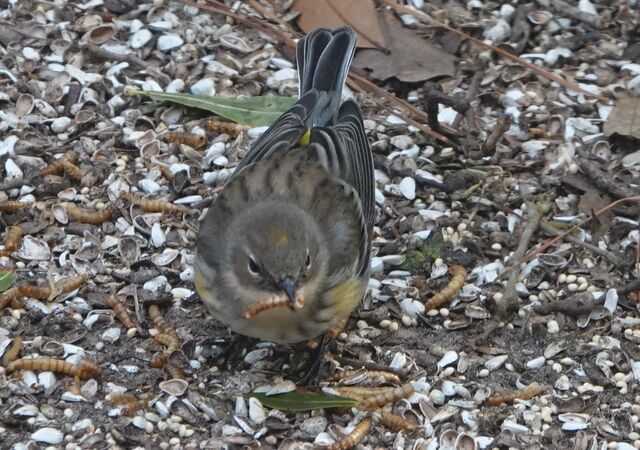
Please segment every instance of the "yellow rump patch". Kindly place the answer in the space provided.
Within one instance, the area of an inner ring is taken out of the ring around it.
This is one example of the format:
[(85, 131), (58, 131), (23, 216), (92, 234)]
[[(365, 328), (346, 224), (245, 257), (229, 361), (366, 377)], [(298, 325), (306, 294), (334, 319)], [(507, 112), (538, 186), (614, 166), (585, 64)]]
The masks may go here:
[(279, 228), (272, 228), (269, 233), (268, 238), (271, 244), (271, 245), (275, 246), (280, 245), (284, 245), (288, 244), (289, 240), (289, 236), (286, 231)]
[(309, 128), (298, 141), (298, 145), (303, 146), (308, 146), (310, 141), (310, 135), (311, 129)]
[(342, 318), (348, 316), (362, 298), (367, 285), (361, 280), (354, 277), (347, 280), (339, 284), (327, 292), (332, 305), (330, 308), (334, 311), (335, 316)]

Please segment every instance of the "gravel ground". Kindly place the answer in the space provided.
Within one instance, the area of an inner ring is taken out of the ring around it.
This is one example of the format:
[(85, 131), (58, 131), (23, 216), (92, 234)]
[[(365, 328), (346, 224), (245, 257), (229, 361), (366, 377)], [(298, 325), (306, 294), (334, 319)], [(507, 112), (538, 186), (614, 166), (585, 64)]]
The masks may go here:
[[(640, 131), (625, 118), (633, 115), (640, 83), (640, 47), (637, 6), (632, 2), (543, 2), (517, 6), (475, 0), (445, 7), (409, 2), (454, 27), (510, 48), (523, 58), (579, 84), (586, 92), (570, 91), (479, 46), (401, 17), (433, 42), (448, 43), (456, 55), (457, 75), (439, 80), (440, 94), (430, 84), (389, 82), (381, 87), (423, 110), (436, 95), (471, 101), (473, 127), (441, 99), (438, 120), (468, 133), (445, 144), (380, 107), (380, 98), (353, 91), (363, 107), (376, 164), (378, 217), (369, 294), (330, 349), (331, 368), (387, 368), (412, 385), (415, 394), (388, 407), (419, 426), (415, 432), (396, 432), (376, 423), (361, 448), (452, 449), (495, 448), (640, 449), (640, 351), (639, 218)], [(9, 449), (200, 448), (315, 448), (331, 442), (362, 419), (362, 412), (352, 409), (288, 413), (267, 408), (240, 395), (269, 385), (287, 388), (288, 373), (309, 350), (256, 343), (232, 371), (212, 360), (232, 335), (208, 315), (194, 292), (192, 262), (199, 216), (233, 170), (249, 143), (264, 130), (207, 122), (209, 114), (127, 93), (127, 88), (223, 96), (296, 95), (298, 81), (289, 55), (267, 36), (224, 17), (178, 3), (101, 0), (37, 2), (0, 0), (0, 232), (5, 244), (0, 266), (14, 270), (20, 293), (13, 301), (0, 302), (0, 356), (10, 354), (16, 338), (21, 337), (20, 357), (65, 359), (66, 376), (50, 363), (21, 370), (5, 360), (0, 370), (0, 447)], [(177, 347), (164, 368), (151, 368), (165, 348), (154, 338), (158, 333), (177, 337)], [(134, 327), (124, 325), (108, 304), (113, 293), (131, 313)], [(88, 358), (103, 369), (94, 379), (83, 368), (79, 393), (71, 375)], [(446, 288), (458, 265), (466, 270), (459, 287)], [(168, 325), (151, 321), (147, 306), (156, 304)], [(444, 290), (445, 303), (429, 310), (424, 302)], [(541, 247), (571, 225), (578, 225), (570, 235)], [(239, 3), (235, 12), (256, 14)], [(77, 286), (64, 281), (79, 276)], [(610, 207), (613, 201), (636, 196)]]

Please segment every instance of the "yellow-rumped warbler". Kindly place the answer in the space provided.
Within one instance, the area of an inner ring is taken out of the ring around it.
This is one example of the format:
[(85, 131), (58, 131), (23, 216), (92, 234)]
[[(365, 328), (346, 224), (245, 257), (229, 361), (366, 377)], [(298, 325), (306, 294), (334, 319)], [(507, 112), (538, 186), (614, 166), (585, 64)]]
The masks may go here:
[[(369, 277), (371, 233), (375, 216), (373, 158), (364, 130), (361, 110), (352, 99), (341, 104), (341, 93), (355, 51), (356, 35), (349, 27), (334, 30), (317, 29), (297, 44), (297, 58), (300, 87), (298, 102), (275, 121), (251, 147), (228, 182), (210, 206), (198, 232), (195, 283), (200, 297), (214, 317), (239, 334), (279, 343), (292, 343), (314, 338), (346, 319), (365, 294)], [(290, 307), (275, 307), (256, 313), (246, 314), (254, 305), (262, 305), (274, 296)]]

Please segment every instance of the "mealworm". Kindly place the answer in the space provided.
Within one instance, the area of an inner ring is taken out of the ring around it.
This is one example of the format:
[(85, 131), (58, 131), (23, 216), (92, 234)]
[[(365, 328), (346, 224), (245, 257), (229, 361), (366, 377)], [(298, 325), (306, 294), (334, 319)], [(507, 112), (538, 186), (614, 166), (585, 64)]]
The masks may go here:
[(347, 435), (343, 437), (337, 442), (329, 446), (327, 450), (347, 450), (352, 448), (356, 446), (362, 442), (366, 436), (372, 425), (372, 421), (370, 417), (366, 417), (356, 425), (352, 431)]
[(378, 410), (377, 412), (380, 416), (380, 422), (387, 427), (395, 431), (403, 431), (412, 432), (417, 429), (417, 425), (413, 422), (406, 418), (388, 411), (382, 410)]
[(67, 160), (64, 160), (61, 162), (63, 170), (70, 178), (75, 180), (80, 181), (84, 175), (81, 169), (72, 162)]
[(333, 386), (329, 388), (338, 394), (338, 395), (360, 401), (367, 399), (374, 395), (388, 395), (394, 391), (397, 387), (376, 387), (354, 386)]
[(98, 211), (93, 211), (79, 208), (79, 207), (72, 203), (66, 203), (65, 205), (70, 218), (76, 222), (97, 225), (104, 223), (112, 218), (112, 212), (110, 208)]
[(189, 146), (195, 149), (199, 149), (203, 147), (208, 142), (205, 136), (193, 134), (194, 133), (178, 132), (166, 132), (163, 136), (164, 141), (169, 143), (173, 143), (184, 144)]
[(122, 411), (122, 414), (129, 417), (135, 415), (135, 413), (142, 409), (147, 407), (149, 400), (147, 397), (145, 397), (138, 399), (134, 396), (130, 394), (118, 393), (113, 393), (109, 395), (109, 401), (116, 405), (123, 405), (124, 407)]
[(452, 278), (446, 286), (427, 301), (425, 305), (427, 310), (429, 310), (437, 308), (449, 301), (462, 289), (468, 276), (466, 269), (460, 265), (451, 265), (448, 272), (452, 275)]
[(168, 167), (159, 165), (155, 167), (157, 167), (161, 174), (167, 181), (171, 181), (174, 179), (174, 175)]
[(330, 328), (327, 332), (327, 337), (329, 340), (333, 340), (337, 338), (344, 330), (347, 324), (348, 320), (348, 318), (343, 318), (334, 326)]
[(497, 406), (503, 404), (512, 404), (516, 399), (529, 400), (543, 392), (543, 388), (539, 383), (535, 382), (521, 389), (511, 390), (500, 392), (491, 396), (486, 399), (486, 403), (491, 406)]
[(22, 294), (18, 287), (13, 287), (4, 292), (0, 293), (0, 312), (9, 304), (22, 298)]
[(172, 327), (167, 324), (162, 315), (158, 306), (156, 305), (151, 305), (148, 310), (149, 316), (154, 324), (155, 328), (159, 331), (152, 337), (159, 343), (167, 347), (165, 351), (166, 354), (172, 354), (181, 347), (181, 340), (176, 331)]
[(174, 336), (174, 333), (161, 332), (153, 334), (153, 338), (159, 343), (165, 346), (167, 354), (171, 354), (175, 352), (180, 346), (180, 340), (176, 333)]
[(60, 174), (63, 170), (63, 166), (65, 161), (73, 163), (76, 159), (77, 154), (76, 156), (75, 152), (67, 152), (63, 156), (56, 160), (51, 163), (40, 172), (42, 176), (52, 175), (56, 175)]
[(186, 375), (182, 369), (172, 364), (167, 364), (164, 368), (172, 379), (186, 379)]
[(12, 200), (0, 202), (0, 212), (2, 212), (10, 214), (14, 213), (19, 210), (30, 207), (34, 203), (28, 202), (24, 202)]
[(2, 362), (3, 366), (7, 367), (11, 362), (17, 359), (21, 350), (22, 344), (22, 336), (16, 336), (10, 348), (6, 350), (5, 354), (3, 356)]
[(106, 303), (114, 312), (116, 316), (122, 323), (127, 329), (137, 329), (132, 319), (128, 309), (126, 307), (115, 294), (109, 297), (106, 301)]
[[(278, 294), (261, 301), (254, 303), (250, 308), (243, 312), (242, 317), (245, 319), (250, 319), (265, 311), (286, 306), (290, 306), (291, 302), (287, 296), (283, 294)], [(296, 294), (296, 308), (301, 309), (304, 305), (304, 299), (301, 294)]]
[(26, 296), (42, 300), (48, 300), (60, 294), (70, 292), (82, 286), (86, 280), (85, 276), (80, 275), (74, 276), (63, 278), (56, 282), (52, 290), (50, 286), (38, 285), (26, 285), (19, 288), (20, 292)]
[[(397, 384), (401, 383), (400, 377), (396, 374), (390, 372), (382, 371), (366, 371), (363, 375), (369, 379), (381, 379), (385, 382)], [(358, 369), (356, 370), (345, 370), (334, 373), (331, 378), (332, 381), (339, 381), (343, 379), (348, 378), (355, 375), (360, 375), (361, 371)]]
[(140, 207), (144, 212), (153, 213), (186, 213), (190, 210), (182, 205), (177, 205), (163, 199), (155, 199), (155, 200), (140, 198), (130, 194), (130, 199), (132, 203)]
[(162, 369), (163, 368), (167, 365), (168, 361), (168, 355), (161, 353), (153, 357), (149, 362), (149, 366), (152, 368)]
[(12, 362), (5, 368), (9, 373), (17, 370), (48, 371), (56, 372), (75, 377), (78, 382), (81, 379), (95, 378), (101, 375), (102, 370), (97, 364), (89, 360), (85, 359), (78, 365), (70, 363), (64, 360), (52, 358), (22, 358)]
[(82, 275), (75, 275), (77, 276), (72, 276), (61, 279), (55, 283), (54, 289), (57, 295), (58, 294), (71, 292), (81, 287), (86, 281), (86, 277)]
[(414, 392), (412, 385), (408, 383), (398, 387), (394, 388), (389, 392), (382, 392), (375, 394), (373, 394), (362, 400), (358, 405), (359, 408), (364, 409), (374, 409), (390, 403), (393, 403), (407, 397), (411, 396)]
[(52, 296), (52, 291), (49, 286), (31, 285), (27, 285), (19, 287), (19, 291), (25, 296), (42, 300), (47, 300)]
[(231, 122), (220, 121), (216, 120), (207, 120), (204, 125), (207, 130), (213, 133), (220, 134), (226, 134), (230, 136), (234, 137), (241, 133), (244, 130), (248, 129), (248, 127)]
[(4, 239), (4, 251), (0, 252), (0, 256), (5, 256), (9, 257), (19, 246), (22, 239), (23, 231), (20, 226), (11, 226), (6, 229)]

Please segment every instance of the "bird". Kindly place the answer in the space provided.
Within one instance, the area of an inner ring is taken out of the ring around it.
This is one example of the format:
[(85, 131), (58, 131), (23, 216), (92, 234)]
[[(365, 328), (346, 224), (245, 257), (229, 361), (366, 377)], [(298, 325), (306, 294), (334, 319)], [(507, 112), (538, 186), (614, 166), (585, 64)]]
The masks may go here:
[[(195, 286), (201, 300), (213, 317), (240, 335), (281, 344), (299, 343), (317, 338), (344, 323), (365, 295), (369, 280), (372, 233), (375, 219), (375, 189), (373, 157), (365, 132), (361, 109), (352, 98), (341, 103), (341, 95), (356, 48), (356, 34), (349, 26), (335, 29), (318, 28), (297, 42), (296, 49), (299, 90), (297, 102), (277, 119), (251, 146), (204, 215), (197, 235), (194, 269)], [(248, 314), (253, 306), (272, 305), (259, 313)]]

